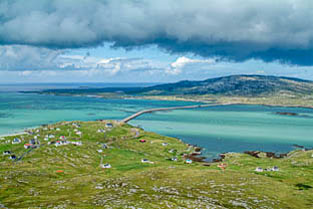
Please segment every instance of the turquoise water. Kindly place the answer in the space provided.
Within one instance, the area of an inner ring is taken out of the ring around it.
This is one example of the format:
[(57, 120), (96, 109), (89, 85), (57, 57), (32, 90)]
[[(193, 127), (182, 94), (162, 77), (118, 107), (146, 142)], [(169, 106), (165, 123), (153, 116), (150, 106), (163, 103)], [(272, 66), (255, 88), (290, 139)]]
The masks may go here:
[[(310, 147), (313, 147), (313, 110), (304, 108), (294, 108), (236, 105), (222, 106), (190, 110), (178, 110), (170, 112), (160, 112), (149, 115), (144, 115), (131, 122), (131, 124), (141, 126), (147, 130), (159, 133), (164, 135), (177, 137), (189, 143), (197, 145), (205, 148), (204, 153), (209, 159), (217, 157), (219, 153), (228, 152), (241, 152), (249, 150), (258, 150), (278, 152), (278, 153), (287, 152), (294, 149), (294, 144)], [(285, 116), (274, 114), (277, 112), (294, 112), (299, 114), (299, 116)]]
[(101, 119), (122, 119), (142, 109), (169, 106), (182, 106), (192, 104), (194, 104), (189, 102), (174, 102), (146, 100), (131, 100), (109, 99), (107, 100), (99, 98), (79, 97), (54, 96), (52, 95), (26, 94), (10, 92), (2, 92), (0, 95), (0, 135), (7, 134), (27, 128), (49, 123), (54, 123), (60, 121), (67, 121), (78, 120), (87, 121)]
[[(219, 154), (225, 152), (241, 152), (247, 150), (257, 150), (281, 152), (286, 152), (294, 149), (293, 144), (303, 145), (309, 147), (313, 147), (313, 109), (301, 108), (267, 107), (262, 106), (233, 105), (227, 106), (210, 107), (201, 109), (176, 110), (169, 112), (159, 112), (143, 115), (135, 120), (131, 121), (131, 124), (141, 126), (146, 130), (169, 136), (177, 137), (188, 143), (195, 144), (205, 148), (204, 153), (209, 159), (214, 158)], [(84, 121), (102, 119), (121, 119), (134, 113), (142, 109), (160, 107), (165, 107), (196, 104), (191, 102), (140, 100), (125, 100), (113, 99), (107, 100), (98, 98), (78, 97), (69, 97), (46, 95), (16, 93), (12, 92), (6, 93), (2, 92), (0, 95), (0, 134), (6, 134), (43, 124), (54, 123), (60, 121), (82, 120)], [(275, 114), (275, 112), (294, 112), (299, 114), (299, 116), (284, 116)]]

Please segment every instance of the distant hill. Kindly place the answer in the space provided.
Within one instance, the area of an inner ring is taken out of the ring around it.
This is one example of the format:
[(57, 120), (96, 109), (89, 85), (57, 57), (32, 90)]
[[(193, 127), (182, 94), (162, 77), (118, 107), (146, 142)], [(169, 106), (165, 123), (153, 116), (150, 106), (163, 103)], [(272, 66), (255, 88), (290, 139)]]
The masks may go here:
[(125, 95), (136, 96), (173, 96), (196, 95), (236, 96), (251, 97), (281, 95), (313, 95), (313, 81), (304, 80), (295, 78), (270, 76), (256, 75), (233, 75), (223, 77), (208, 79), (201, 81), (190, 81), (186, 80), (175, 83), (157, 85), (148, 87), (123, 87), (101, 88), (96, 88), (64, 89), (53, 89), (41, 91), (38, 93), (43, 93), (63, 95), (100, 95), (107, 95), (108, 97)]
[(268, 76), (258, 75), (233, 75), (231, 76), (221, 77), (217, 78), (209, 79), (201, 81), (181, 81), (176, 83), (157, 85), (155, 86), (138, 89), (134, 91), (124, 92), (130, 94), (157, 95), (200, 95), (209, 94), (229, 96), (264, 96), (271, 95), (279, 93), (290, 94), (312, 94), (313, 90), (313, 82), (305, 80), (293, 78), (285, 77)]

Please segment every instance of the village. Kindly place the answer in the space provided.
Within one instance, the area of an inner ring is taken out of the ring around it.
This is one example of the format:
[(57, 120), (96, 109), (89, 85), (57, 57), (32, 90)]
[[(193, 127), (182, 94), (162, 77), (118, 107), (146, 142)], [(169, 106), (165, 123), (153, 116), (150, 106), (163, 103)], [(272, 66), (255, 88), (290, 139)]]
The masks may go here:
[[(3, 156), (8, 156), (8, 159), (12, 160), (12, 162), (17, 162), (23, 159), (23, 157), (34, 149), (39, 149), (43, 146), (51, 146), (55, 147), (66, 146), (83, 146), (83, 142), (81, 140), (83, 133), (80, 129), (81, 125), (76, 122), (71, 123), (67, 122), (64, 122), (59, 125), (71, 125), (66, 131), (67, 135), (62, 135), (61, 129), (59, 127), (55, 127), (51, 125), (38, 128), (34, 129), (26, 130), (26, 137), (25, 135), (14, 137), (12, 140), (4, 138), (0, 138), (0, 142), (4, 140), (4, 144), (9, 144), (16, 145), (23, 144), (23, 146), (26, 151), (19, 156), (15, 153), (9, 150), (3, 150)], [(114, 124), (108, 121), (103, 127), (98, 129), (97, 133), (105, 136), (106, 132), (114, 128)], [(201, 152), (194, 152), (189, 155), (187, 154), (183, 155), (186, 164), (192, 164), (193, 160), (187, 157), (189, 156), (193, 158), (198, 160), (203, 158), (198, 159), (194, 156), (201, 155)], [(109, 149), (109, 146), (105, 143), (100, 143), (100, 147), (97, 151), (100, 155), (104, 149)], [(113, 168), (109, 163), (103, 163), (103, 158), (101, 158), (100, 167), (103, 168)], [(139, 129), (133, 129), (135, 136), (131, 139), (135, 139), (140, 137)], [(154, 164), (151, 160), (144, 158), (140, 160), (142, 164), (143, 163)], [(173, 161), (178, 161), (178, 156), (174, 156), (167, 159)], [(143, 144), (148, 141), (145, 139), (139, 139), (138, 142)], [(171, 149), (167, 152), (174, 154), (178, 151), (174, 149)], [(169, 143), (164, 142), (160, 144), (165, 147), (169, 145)], [(192, 148), (191, 144), (188, 150), (190, 151)], [(49, 133), (45, 135), (42, 133)]]
[[(66, 125), (70, 124), (70, 128), (66, 129), (67, 135), (62, 135), (60, 127), (54, 127), (53, 125), (45, 126), (36, 129), (26, 130), (27, 136), (23, 135), (19, 137), (15, 137), (11, 140), (4, 137), (0, 137), (0, 143), (16, 145), (23, 144), (26, 151), (19, 156), (15, 153), (10, 150), (4, 150), (2, 154), (4, 156), (8, 156), (8, 158), (14, 162), (18, 162), (28, 153), (34, 149), (40, 148), (42, 146), (52, 146), (56, 147), (73, 145), (74, 146), (81, 146), (84, 144), (81, 140), (83, 133), (80, 129), (81, 125), (77, 122), (69, 123), (71, 122), (63, 122), (59, 125)], [(185, 164), (193, 164), (193, 159), (197, 162), (201, 162), (205, 159), (197, 156), (201, 155), (200, 148), (194, 147), (190, 144), (188, 150), (189, 154), (185, 153), (183, 156)], [(115, 125), (111, 122), (106, 122), (103, 127), (98, 129), (97, 133), (105, 136), (106, 132), (111, 130)], [(264, 168), (258, 166), (253, 170), (258, 173), (263, 172), (278, 172), (279, 170), (278, 166), (274, 165), (276, 166)], [(100, 155), (104, 149), (109, 149), (109, 146), (105, 143), (100, 143), (100, 147), (97, 151)], [(101, 158), (100, 167), (103, 168), (112, 168), (111, 164), (107, 163), (103, 163), (103, 158)], [(216, 166), (222, 170), (224, 170), (229, 166), (225, 163), (220, 163)], [(138, 129), (132, 129), (135, 135), (132, 139), (140, 138), (140, 134)], [(145, 158), (141, 159), (141, 163), (146, 163), (153, 164), (155, 163)], [(178, 156), (172, 156), (167, 160), (178, 162)], [(139, 139), (138, 142), (143, 144), (148, 141), (145, 139)], [(169, 149), (168, 152), (174, 154), (178, 151), (174, 149)], [(164, 142), (160, 144), (165, 147), (169, 145), (169, 143)], [(45, 135), (42, 135), (41, 136), (42, 132), (49, 132)], [(211, 164), (204, 163), (205, 166), (209, 166)], [(193, 148), (194, 152), (190, 152)], [(311, 156), (313, 159), (313, 154)], [(220, 160), (216, 160), (217, 162)]]

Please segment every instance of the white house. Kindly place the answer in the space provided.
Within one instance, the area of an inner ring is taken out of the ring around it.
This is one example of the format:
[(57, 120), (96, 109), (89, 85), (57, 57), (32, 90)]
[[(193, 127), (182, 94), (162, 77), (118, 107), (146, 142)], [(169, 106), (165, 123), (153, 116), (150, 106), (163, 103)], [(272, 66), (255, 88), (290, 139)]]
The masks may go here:
[(171, 161), (177, 161), (178, 160), (177, 157), (173, 157), (172, 156)]
[(254, 170), (257, 172), (263, 172), (263, 168), (259, 167), (258, 167)]
[(14, 138), (12, 142), (12, 144), (17, 144), (21, 143), (21, 140), (18, 138)]
[(27, 149), (31, 148), (32, 146), (32, 144), (24, 144), (24, 148)]
[(57, 141), (55, 144), (56, 147), (64, 145), (67, 145), (71, 143), (69, 142), (65, 140), (66, 141)]
[(154, 164), (154, 162), (152, 162), (147, 159), (142, 159), (141, 162), (143, 163), (147, 163)]
[(3, 155), (10, 155), (11, 153), (11, 151), (5, 151), (4, 150)]
[(275, 172), (279, 171), (279, 168), (277, 166), (275, 166), (270, 170)]
[(151, 162), (147, 159), (142, 159), (141, 162), (144, 163), (149, 163)]
[(16, 156), (15, 155), (11, 155), (9, 158), (9, 159), (14, 160), (16, 159)]
[(104, 164), (99, 165), (103, 168), (108, 169), (106, 168), (111, 168), (111, 165), (107, 163), (105, 164)]
[(73, 123), (72, 125), (77, 128), (80, 128), (80, 125), (76, 123)]
[(105, 133), (105, 130), (102, 129), (98, 129), (97, 132), (100, 133)]
[(82, 142), (80, 141), (72, 141), (71, 143), (74, 145), (78, 146), (82, 146)]

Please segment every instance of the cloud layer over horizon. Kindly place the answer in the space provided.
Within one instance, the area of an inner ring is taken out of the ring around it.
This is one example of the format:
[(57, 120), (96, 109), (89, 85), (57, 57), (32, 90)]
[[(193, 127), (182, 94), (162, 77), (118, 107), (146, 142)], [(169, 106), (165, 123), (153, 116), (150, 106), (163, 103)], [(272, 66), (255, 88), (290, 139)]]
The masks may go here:
[[(122, 47), (128, 49), (150, 45), (156, 45), (170, 53), (191, 53), (209, 58), (241, 62), (251, 59), (259, 59), (266, 62), (279, 61), (283, 63), (305, 66), (313, 66), (313, 2), (309, 0), (287, 0), (265, 1), (257, 0), (253, 1), (235, 0), (160, 0), (156, 1), (140, 0), (95, 0), (91, 1), (85, 0), (30, 0), (26, 2), (22, 0), (1, 0), (0, 5), (0, 45), (25, 45), (42, 47), (55, 50), (56, 55), (64, 49), (101, 46), (104, 42), (114, 43), (113, 47)], [(43, 59), (53, 59), (53, 53)], [(42, 49), (44, 55), (46, 49)]]

